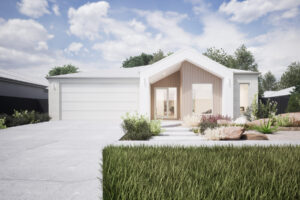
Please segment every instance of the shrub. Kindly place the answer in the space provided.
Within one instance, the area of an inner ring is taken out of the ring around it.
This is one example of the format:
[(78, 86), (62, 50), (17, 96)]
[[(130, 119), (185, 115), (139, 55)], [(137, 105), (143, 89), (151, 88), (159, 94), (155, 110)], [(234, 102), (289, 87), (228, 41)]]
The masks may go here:
[(272, 128), (273, 120), (271, 117), (270, 120), (269, 118), (266, 124), (264, 120), (264, 123), (261, 123), (260, 126), (256, 126), (255, 129), (260, 132), (266, 134), (270, 134), (274, 132), (276, 132), (278, 127), (277, 126), (273, 127)]
[(260, 118), (269, 118), (275, 116), (275, 115), (277, 111), (277, 102), (273, 101), (272, 102), (269, 98), (265, 104), (260, 100), (258, 106), (259, 106), (258, 109), (258, 113), (257, 117)]
[(272, 102), (269, 98), (265, 104), (261, 101), (262, 100), (257, 101), (257, 95), (256, 95), (250, 107), (248, 112), (252, 112), (251, 113), (250, 117), (249, 114), (246, 114), (247, 119), (250, 121), (257, 120), (255, 119), (268, 118), (272, 117), (276, 114), (277, 110), (277, 102), (273, 101)]
[(5, 122), (6, 118), (4, 117), (5, 118), (0, 118), (0, 129), (5, 129), (6, 127)]
[(136, 114), (130, 115), (128, 112), (125, 117), (123, 117), (122, 127), (125, 134), (121, 139), (122, 140), (148, 140), (152, 135), (150, 128), (150, 123), (148, 119), (145, 116)]
[(161, 134), (161, 122), (158, 120), (151, 120), (150, 123), (150, 130), (151, 134), (155, 136), (159, 134), (160, 132)]
[(299, 112), (300, 110), (300, 93), (293, 93), (290, 97), (289, 101), (288, 102), (287, 110), (285, 111), (290, 112)]
[(273, 124), (278, 126), (281, 127), (289, 127), (293, 125), (293, 121), (291, 120), (289, 116), (277, 116), (274, 118), (274, 122)]
[(191, 131), (197, 135), (200, 133), (200, 128), (192, 128)]
[(5, 123), (6, 127), (11, 127), (15, 126), (28, 124), (41, 122), (48, 121), (51, 119), (47, 113), (39, 113), (34, 111), (30, 111), (24, 110), (26, 111), (20, 111), (14, 110), (14, 112), (12, 115), (2, 114), (1, 114), (0, 118), (4, 118), (5, 116)]
[(231, 120), (231, 118), (227, 116), (217, 115), (207, 115), (209, 116), (203, 115), (200, 123), (200, 133), (203, 134), (204, 134), (204, 131), (208, 128), (212, 129), (218, 127), (219, 125), (217, 123), (218, 120)]

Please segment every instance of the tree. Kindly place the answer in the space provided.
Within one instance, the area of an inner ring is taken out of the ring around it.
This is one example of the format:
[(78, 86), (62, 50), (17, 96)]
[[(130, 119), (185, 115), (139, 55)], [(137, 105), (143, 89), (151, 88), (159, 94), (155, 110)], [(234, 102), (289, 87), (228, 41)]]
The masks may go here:
[(48, 72), (48, 76), (52, 76), (61, 75), (65, 74), (76, 73), (78, 72), (78, 68), (70, 64), (62, 66), (57, 66), (53, 68)]
[(153, 55), (143, 53), (138, 56), (130, 57), (128, 58), (124, 61), (122, 66), (125, 68), (127, 68), (139, 66), (148, 65), (151, 60), (153, 59)]
[(289, 112), (299, 112), (300, 110), (300, 93), (296, 92), (292, 93), (289, 99), (288, 106), (286, 111)]
[(170, 52), (166, 55), (163, 54), (165, 53), (161, 50), (160, 50), (157, 52), (152, 54), (148, 54), (142, 53), (141, 55), (137, 56), (132, 56), (128, 58), (124, 61), (122, 66), (125, 68), (140, 66), (151, 64), (152, 64), (174, 53), (172, 52)]
[(233, 68), (237, 68), (243, 70), (258, 72), (257, 65), (255, 61), (255, 59), (253, 55), (250, 51), (248, 51), (245, 45), (243, 45), (237, 49), (234, 54), (235, 54), (235, 61), (236, 59), (235, 65), (237, 65)]
[[(215, 47), (211, 48), (209, 48), (202, 54), (221, 64), (230, 68), (245, 70), (250, 71), (258, 72), (258, 68), (257, 64), (253, 55), (250, 51), (248, 51), (245, 45), (241, 45), (240, 47), (236, 49), (234, 55), (227, 54), (222, 48), (220, 49), (216, 49)], [(258, 95), (260, 98), (263, 94), (264, 90), (262, 85), (263, 81), (263, 77), (259, 74), (258, 81)]]
[(264, 75), (262, 79), (262, 85), (263, 91), (273, 91), (277, 89), (277, 84), (275, 76), (269, 71), (265, 74)]
[(294, 62), (289, 65), (287, 70), (282, 74), (280, 81), (280, 88), (283, 89), (298, 85), (300, 84), (299, 79), (300, 81), (300, 62)]
[(236, 49), (234, 55), (227, 54), (222, 48), (217, 50), (214, 46), (213, 48), (209, 48), (202, 54), (221, 64), (230, 68), (253, 71), (257, 72), (258, 71), (256, 62), (254, 57), (250, 51), (248, 51), (245, 45), (241, 45), (240, 47)]
[(160, 50), (156, 53), (153, 53), (153, 57), (151, 61), (150, 60), (149, 64), (152, 64), (166, 57), (163, 52), (164, 51)]
[(209, 48), (202, 54), (217, 62), (221, 64), (230, 68), (235, 68), (235, 58), (234, 60), (233, 56), (229, 55), (221, 48), (222, 49), (217, 49), (215, 47)]

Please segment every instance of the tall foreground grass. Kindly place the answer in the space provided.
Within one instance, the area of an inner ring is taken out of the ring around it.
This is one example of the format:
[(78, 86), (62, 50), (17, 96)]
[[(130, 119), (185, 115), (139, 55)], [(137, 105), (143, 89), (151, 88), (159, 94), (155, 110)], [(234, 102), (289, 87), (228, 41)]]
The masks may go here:
[(268, 199), (272, 200), (279, 199), (300, 199), (300, 146), (294, 147), (289, 146), (283, 147), (192, 147), (188, 148), (180, 147), (116, 147), (108, 146), (103, 151), (103, 196), (104, 200), (113, 199), (119, 199), (130, 200), (139, 199), (148, 200), (152, 199), (159, 200), (194, 200), (207, 199), (216, 200), (239, 199), (244, 200), (251, 199)]

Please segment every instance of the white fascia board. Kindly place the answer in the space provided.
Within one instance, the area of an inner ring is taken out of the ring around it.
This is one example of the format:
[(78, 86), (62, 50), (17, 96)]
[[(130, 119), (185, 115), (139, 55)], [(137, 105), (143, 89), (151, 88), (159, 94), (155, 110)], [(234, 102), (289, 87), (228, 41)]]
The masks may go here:
[(211, 73), (221, 78), (225, 78), (225, 77), (229, 78), (233, 76), (233, 71), (222, 65), (212, 60), (193, 49), (189, 49), (187, 50), (182, 50), (175, 53), (153, 64), (149, 67), (140, 73), (144, 75), (150, 77), (163, 71), (170, 67), (175, 66), (179, 63), (184, 62), (182, 61), (187, 61), (197, 66), (202, 69)]

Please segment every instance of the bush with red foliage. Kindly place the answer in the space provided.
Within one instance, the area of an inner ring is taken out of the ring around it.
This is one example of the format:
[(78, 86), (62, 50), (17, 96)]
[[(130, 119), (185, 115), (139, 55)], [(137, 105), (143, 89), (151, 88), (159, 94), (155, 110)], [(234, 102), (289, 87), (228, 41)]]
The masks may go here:
[(203, 134), (204, 134), (204, 132), (207, 128), (211, 128), (212, 129), (218, 127), (217, 121), (220, 120), (231, 120), (231, 118), (227, 116), (223, 116), (219, 114), (220, 115), (203, 115), (201, 119), (200, 126), (200, 133)]

